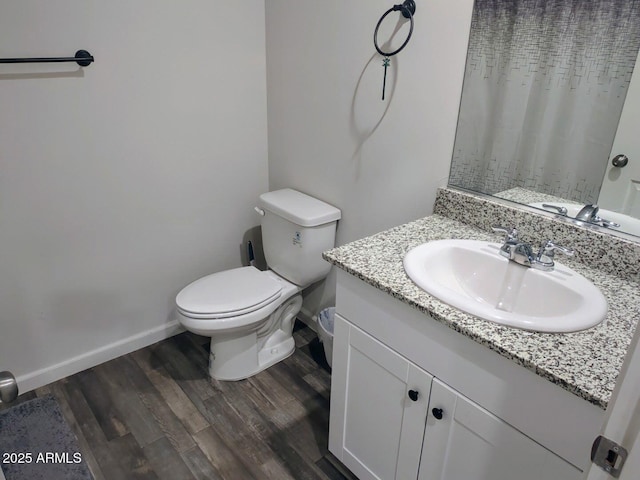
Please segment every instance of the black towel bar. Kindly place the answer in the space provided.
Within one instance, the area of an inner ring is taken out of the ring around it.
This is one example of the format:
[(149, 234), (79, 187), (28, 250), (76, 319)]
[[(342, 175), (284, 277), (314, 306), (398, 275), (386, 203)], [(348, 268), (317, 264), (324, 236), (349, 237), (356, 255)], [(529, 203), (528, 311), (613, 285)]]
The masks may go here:
[(89, 65), (94, 62), (94, 58), (87, 50), (78, 50), (74, 57), (55, 57), (33, 58), (0, 58), (0, 63), (47, 63), (51, 62), (55, 63), (64, 62), (75, 62), (84, 67)]

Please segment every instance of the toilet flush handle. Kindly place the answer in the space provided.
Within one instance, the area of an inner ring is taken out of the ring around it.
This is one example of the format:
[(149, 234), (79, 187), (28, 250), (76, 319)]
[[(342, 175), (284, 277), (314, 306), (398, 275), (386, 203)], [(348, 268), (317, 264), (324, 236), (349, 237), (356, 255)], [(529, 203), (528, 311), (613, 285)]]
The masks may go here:
[(261, 216), (263, 216), (265, 215), (265, 211), (256, 206), (255, 208), (254, 206), (254, 210)]

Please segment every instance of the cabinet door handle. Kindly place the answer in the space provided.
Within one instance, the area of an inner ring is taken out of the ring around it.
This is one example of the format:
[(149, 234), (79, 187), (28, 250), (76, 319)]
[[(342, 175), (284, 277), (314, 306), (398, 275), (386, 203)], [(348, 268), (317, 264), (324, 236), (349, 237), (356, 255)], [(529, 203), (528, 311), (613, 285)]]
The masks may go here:
[(419, 392), (415, 390), (409, 390), (408, 393), (409, 398), (413, 401), (417, 401), (419, 396)]
[(439, 408), (433, 408), (432, 411), (433, 416), (438, 420), (441, 420), (443, 417), (443, 409)]

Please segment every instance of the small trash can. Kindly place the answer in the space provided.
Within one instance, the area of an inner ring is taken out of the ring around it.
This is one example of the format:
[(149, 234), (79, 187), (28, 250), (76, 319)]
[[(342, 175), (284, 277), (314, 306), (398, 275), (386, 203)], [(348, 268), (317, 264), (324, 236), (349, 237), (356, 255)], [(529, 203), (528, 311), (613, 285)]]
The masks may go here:
[(317, 317), (319, 327), (318, 332), (319, 338), (323, 345), (326, 359), (330, 368), (332, 365), (332, 353), (333, 341), (334, 323), (335, 307), (330, 307), (321, 310)]

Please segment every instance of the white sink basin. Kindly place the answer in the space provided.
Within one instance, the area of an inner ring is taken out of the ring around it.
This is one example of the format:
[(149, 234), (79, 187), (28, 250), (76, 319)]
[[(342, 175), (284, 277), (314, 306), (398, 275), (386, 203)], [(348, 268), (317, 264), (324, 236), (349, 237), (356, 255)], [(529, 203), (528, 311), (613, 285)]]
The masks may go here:
[[(620, 225), (619, 227), (606, 227), (615, 230), (616, 230), (634, 235), (640, 236), (640, 220), (624, 214), (600, 208), (597, 215), (604, 219), (611, 221)], [(584, 205), (579, 204), (567, 203), (545, 202), (548, 204), (566, 208), (568, 217), (575, 218)], [(548, 212), (557, 213), (555, 209), (546, 208), (542, 206), (544, 202), (538, 202), (534, 203), (530, 203), (529, 206), (541, 209)]]
[(480, 318), (511, 327), (540, 332), (572, 332), (591, 328), (604, 320), (607, 312), (606, 300), (598, 288), (583, 276), (567, 267), (556, 263), (554, 271), (546, 272), (518, 265), (499, 255), (500, 244), (481, 241), (463, 240), (439, 240), (423, 244), (409, 251), (404, 258), (404, 267), (407, 274), (418, 286), (441, 301)]

